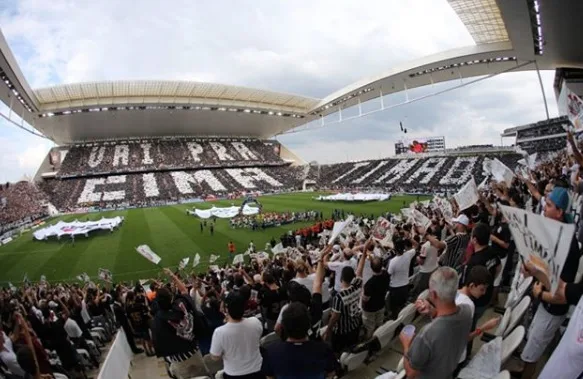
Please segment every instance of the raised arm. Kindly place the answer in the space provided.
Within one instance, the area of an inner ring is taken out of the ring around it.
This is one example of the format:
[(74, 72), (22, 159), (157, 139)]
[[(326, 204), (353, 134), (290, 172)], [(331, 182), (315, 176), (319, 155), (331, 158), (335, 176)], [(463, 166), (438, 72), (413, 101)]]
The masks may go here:
[(188, 295), (188, 290), (184, 283), (172, 272), (173, 271), (165, 267), (164, 271), (173, 281), (180, 294), (184, 295)]

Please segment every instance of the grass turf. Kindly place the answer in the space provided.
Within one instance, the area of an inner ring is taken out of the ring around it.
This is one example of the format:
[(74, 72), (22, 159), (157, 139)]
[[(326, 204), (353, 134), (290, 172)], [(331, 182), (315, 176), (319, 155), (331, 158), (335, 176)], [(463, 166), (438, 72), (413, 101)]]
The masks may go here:
[[(22, 282), (25, 272), (34, 283), (44, 274), (48, 281), (69, 281), (84, 272), (95, 278), (99, 267), (112, 270), (114, 280), (132, 280), (150, 278), (158, 275), (161, 270), (136, 252), (135, 247), (141, 244), (148, 244), (162, 259), (160, 266), (177, 266), (180, 259), (200, 253), (201, 262), (196, 271), (206, 270), (210, 253), (221, 256), (217, 263), (222, 264), (228, 260), (227, 245), (230, 240), (234, 242), (239, 253), (245, 250), (252, 239), (260, 251), (273, 236), (277, 241), (284, 232), (312, 224), (312, 222), (295, 223), (256, 231), (248, 229), (231, 229), (227, 219), (217, 219), (214, 236), (210, 235), (208, 225), (202, 234), (200, 230), (201, 219), (186, 214), (186, 210), (195, 206), (200, 209), (215, 206), (241, 205), (241, 200), (224, 200), (213, 202), (105, 212), (80, 215), (66, 215), (51, 220), (48, 224), (55, 223), (59, 220), (70, 221), (77, 219), (83, 221), (119, 215), (126, 217), (123, 225), (111, 233), (107, 231), (94, 232), (86, 238), (80, 235), (73, 244), (67, 237), (61, 240), (33, 241), (31, 232), (26, 232), (9, 244), (0, 247), (0, 283), (5, 284), (10, 281), (14, 284)], [(323, 202), (312, 199), (318, 193), (294, 193), (271, 196), (264, 196), (259, 199), (265, 211), (279, 212), (317, 210), (323, 212), (325, 218), (330, 217), (333, 209), (342, 209), (348, 212), (377, 216), (388, 211), (396, 213), (404, 206), (415, 200), (416, 196), (396, 196), (387, 201), (362, 203), (332, 202)]]

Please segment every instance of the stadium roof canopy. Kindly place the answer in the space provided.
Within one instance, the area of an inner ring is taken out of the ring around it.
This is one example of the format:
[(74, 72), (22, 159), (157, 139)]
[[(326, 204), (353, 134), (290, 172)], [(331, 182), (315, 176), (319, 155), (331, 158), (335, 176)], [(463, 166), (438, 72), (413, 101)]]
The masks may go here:
[(266, 138), (287, 131), (311, 121), (384, 95), (441, 82), (521, 70), (552, 69), (560, 67), (583, 68), (583, 33), (579, 32), (579, 19), (583, 11), (583, 2), (579, 0), (546, 1), (534, 0), (447, 0), (474, 39), (475, 45), (444, 52), (409, 62), (349, 85), (321, 99), (228, 85), (193, 82), (167, 81), (128, 81), (70, 84), (32, 90), (25, 79), (4, 38), (0, 32), (0, 76), (5, 85), (0, 84), (0, 98), (11, 110), (39, 132), (59, 143), (103, 139), (176, 135), (251, 136)]

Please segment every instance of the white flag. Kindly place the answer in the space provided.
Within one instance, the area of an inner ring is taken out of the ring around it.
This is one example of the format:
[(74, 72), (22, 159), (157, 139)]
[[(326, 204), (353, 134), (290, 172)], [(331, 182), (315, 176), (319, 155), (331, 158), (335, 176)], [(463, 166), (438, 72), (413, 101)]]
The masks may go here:
[(274, 255), (282, 254), (286, 252), (286, 250), (283, 246), (282, 243), (279, 243), (275, 245), (271, 250)]
[(10, 282), (8, 282), (9, 287), (12, 292), (16, 292), (17, 291), (17, 287), (16, 287)]
[(141, 286), (144, 286), (144, 284), (148, 283), (149, 280), (147, 279), (140, 279), (139, 282)]
[(393, 234), (393, 225), (386, 219), (380, 216), (377, 221), (372, 230), (371, 234), (374, 240), (379, 241), (383, 246), (387, 246), (393, 249), (393, 244), (392, 240)]
[(497, 182), (504, 182), (509, 187), (511, 186), (513, 178), (514, 178), (514, 174), (510, 168), (509, 168), (496, 158), (492, 162), (491, 170), (493, 176)]
[(194, 258), (193, 261), (193, 262), (192, 266), (195, 267), (200, 264), (200, 259), (201, 259), (199, 254), (197, 253)]
[(525, 261), (529, 261), (546, 274), (551, 283), (551, 292), (554, 293), (558, 286), (561, 272), (565, 263), (571, 244), (575, 229), (575, 225), (562, 223), (546, 217), (517, 208), (500, 205), (503, 213), (506, 218), (518, 251)]
[(187, 258), (183, 258), (179, 263), (179, 270), (183, 270), (188, 264), (190, 260), (190, 257), (185, 257)]
[(242, 254), (238, 254), (234, 257), (233, 261), (233, 265), (236, 265), (244, 262), (244, 255)]
[(454, 195), (454, 198), (459, 206), (459, 210), (461, 211), (471, 207), (473, 205), (478, 201), (479, 197), (475, 181), (472, 176), (471, 180), (462, 187), (459, 192)]
[(145, 258), (157, 265), (161, 260), (161, 258), (155, 253), (154, 253), (148, 245), (141, 245), (136, 248), (137, 252)]
[(412, 210), (409, 208), (404, 208), (400, 210), (401, 214), (406, 218), (408, 218), (412, 216)]
[(90, 280), (90, 278), (88, 274), (87, 273), (83, 273), (75, 277), (80, 281), (85, 282), (89, 282)]
[(46, 281), (46, 277), (45, 275), (41, 275), (40, 279), (40, 283), (44, 285), (46, 284), (47, 280)]
[(112, 275), (110, 270), (104, 269), (99, 268), (98, 273), (99, 280), (100, 279), (104, 281), (109, 282), (112, 280)]
[(220, 256), (211, 254), (209, 260), (210, 263), (214, 263)]
[(414, 209), (413, 212), (412, 216), (416, 225), (421, 226), (425, 229), (427, 229), (430, 225), (431, 227), (431, 220), (422, 213), (416, 209)]
[(353, 219), (353, 215), (350, 215), (345, 221), (341, 222), (335, 222), (333, 228), (331, 236), (328, 242), (328, 244), (333, 244), (336, 239), (344, 229), (346, 227), (352, 223)]

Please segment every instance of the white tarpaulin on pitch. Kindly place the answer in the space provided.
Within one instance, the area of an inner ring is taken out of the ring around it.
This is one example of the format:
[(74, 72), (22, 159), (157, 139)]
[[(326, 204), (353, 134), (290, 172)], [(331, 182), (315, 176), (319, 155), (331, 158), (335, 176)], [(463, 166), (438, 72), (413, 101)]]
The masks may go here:
[[(191, 215), (195, 215), (200, 218), (207, 219), (212, 217), (225, 218), (230, 218), (234, 217), (238, 215), (242, 207), (235, 206), (218, 208), (213, 206), (211, 209), (194, 209), (194, 211), (186, 211)], [(259, 207), (252, 207), (246, 204), (243, 208), (243, 215), (254, 215), (259, 213)]]
[(562, 223), (546, 217), (520, 209), (502, 205), (500, 205), (502, 211), (504, 215), (508, 220), (508, 224), (515, 242), (518, 251), (525, 261), (529, 261), (546, 274), (551, 282), (551, 292), (554, 293), (558, 286), (561, 272), (565, 263), (571, 244), (575, 229), (575, 225)]
[(340, 193), (335, 195), (321, 196), (317, 197), (317, 200), (326, 201), (382, 201), (390, 199), (391, 195), (387, 194), (375, 193), (358, 193), (354, 194), (350, 193)]
[(59, 238), (64, 235), (74, 236), (77, 235), (83, 235), (88, 236), (88, 233), (95, 230), (108, 230), (112, 231), (122, 223), (125, 218), (118, 216), (113, 218), (103, 218), (97, 221), (88, 221), (82, 222), (77, 220), (70, 222), (59, 221), (58, 223), (38, 230), (33, 233), (34, 238), (38, 240), (44, 240), (52, 236)]

